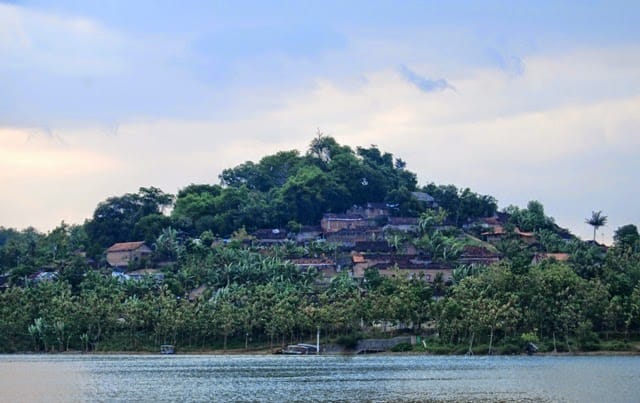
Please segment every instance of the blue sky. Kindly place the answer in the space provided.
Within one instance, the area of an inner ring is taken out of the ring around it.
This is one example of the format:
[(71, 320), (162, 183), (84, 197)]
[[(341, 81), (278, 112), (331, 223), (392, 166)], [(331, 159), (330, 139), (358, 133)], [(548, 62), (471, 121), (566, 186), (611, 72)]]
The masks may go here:
[(582, 221), (594, 210), (604, 210), (611, 223), (597, 236), (608, 241), (617, 226), (640, 222), (640, 212), (632, 201), (638, 197), (640, 82), (640, 2), (461, 2), (419, 1), (392, 2), (352, 1), (282, 2), (56, 1), (0, 2), (0, 186), (6, 196), (0, 203), (0, 225), (50, 229), (62, 220), (81, 223), (104, 198), (154, 184), (171, 193), (192, 182), (216, 183), (220, 170), (283, 149), (305, 149), (318, 129), (351, 146), (375, 144), (405, 160), (422, 182), (452, 183), (496, 196), (502, 207), (538, 198), (558, 223), (587, 238), (591, 231)]

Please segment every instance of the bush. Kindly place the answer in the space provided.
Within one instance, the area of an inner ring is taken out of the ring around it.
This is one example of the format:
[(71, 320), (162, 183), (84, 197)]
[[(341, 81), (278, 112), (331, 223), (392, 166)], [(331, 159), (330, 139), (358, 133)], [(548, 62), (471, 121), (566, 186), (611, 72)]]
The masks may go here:
[(391, 348), (391, 351), (394, 352), (404, 352), (413, 350), (413, 346), (409, 343), (399, 343)]
[(590, 340), (586, 341), (582, 341), (580, 342), (580, 346), (581, 350), (586, 351), (598, 351), (602, 348), (601, 347), (599, 340)]
[(336, 344), (340, 345), (348, 349), (353, 349), (356, 347), (357, 343), (360, 338), (360, 334), (352, 334), (348, 335), (343, 335), (339, 336), (336, 340)]
[(427, 344), (425, 351), (432, 354), (451, 354), (451, 353), (454, 349), (454, 347), (450, 345), (434, 343), (430, 343), (432, 344)]
[(507, 343), (503, 343), (497, 346), (496, 346), (494, 350), (496, 354), (507, 355), (513, 355), (523, 353), (524, 349), (520, 343), (516, 343), (511, 342)]
[(611, 341), (605, 341), (601, 342), (599, 347), (603, 350), (608, 351), (628, 351), (632, 349), (630, 344), (626, 342), (618, 340), (613, 340)]

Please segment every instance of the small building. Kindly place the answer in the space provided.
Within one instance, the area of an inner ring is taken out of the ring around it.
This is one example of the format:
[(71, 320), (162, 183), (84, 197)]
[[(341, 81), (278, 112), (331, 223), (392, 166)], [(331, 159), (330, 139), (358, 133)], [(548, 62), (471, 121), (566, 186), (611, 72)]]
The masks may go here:
[(154, 281), (161, 282), (164, 280), (164, 273), (157, 269), (153, 269), (147, 268), (133, 271), (125, 273), (120, 271), (112, 271), (111, 276), (122, 282), (131, 280), (135, 281), (139, 281), (145, 278), (152, 278)]
[(260, 229), (251, 234), (255, 238), (254, 243), (267, 246), (269, 245), (285, 243), (288, 239), (288, 234), (286, 230), (277, 228), (275, 229)]
[(438, 205), (434, 197), (424, 192), (412, 192), (412, 196), (427, 207), (430, 208), (436, 208), (439, 206)]
[(311, 269), (317, 270), (323, 278), (332, 278), (336, 276), (339, 271), (338, 266), (334, 260), (326, 258), (300, 258), (298, 259), (289, 259), (290, 262), (296, 266), (299, 270), (304, 271)]
[(371, 219), (383, 217), (387, 217), (389, 214), (389, 207), (384, 203), (375, 203), (369, 202), (362, 206), (354, 206), (345, 212), (348, 215), (358, 215), (363, 217), (367, 219)]
[(106, 259), (110, 266), (117, 268), (125, 268), (131, 263), (139, 261), (149, 257), (153, 251), (142, 241), (132, 242), (116, 243), (106, 250)]
[(393, 252), (393, 248), (389, 244), (387, 241), (384, 240), (380, 241), (355, 241), (354, 251), (359, 252), (387, 253)]
[[(484, 232), (481, 234), (484, 241), (494, 243), (499, 242), (510, 234), (501, 226), (493, 227), (491, 231)], [(536, 243), (536, 238), (534, 232), (523, 232), (517, 226), (513, 232), (513, 235), (522, 241), (528, 244)]]
[(479, 246), (465, 245), (461, 254), (458, 259), (458, 262), (462, 264), (473, 264), (490, 265), (497, 262), (501, 260), (501, 255), (486, 248)]
[(321, 226), (310, 226), (302, 226), (298, 232), (295, 236), (296, 242), (303, 243), (312, 242), (321, 239), (323, 230)]
[(146, 277), (150, 277), (154, 280), (160, 282), (164, 280), (164, 273), (157, 269), (146, 268), (148, 269), (142, 269), (134, 271), (128, 272), (126, 274), (129, 278), (129, 279), (138, 281), (143, 279)]
[(37, 271), (39, 272), (33, 274), (29, 277), (32, 281), (36, 283), (48, 281), (54, 281), (58, 279), (59, 275), (57, 271)]
[(383, 228), (386, 230), (394, 230), (404, 232), (413, 232), (417, 231), (418, 227), (418, 221), (419, 221), (417, 217), (389, 217), (387, 225)]
[(325, 236), (326, 241), (332, 243), (345, 246), (351, 248), (355, 247), (356, 243), (359, 242), (375, 241), (382, 238), (382, 229), (353, 228), (355, 229), (342, 229), (338, 231), (326, 233)]
[(324, 214), (321, 220), (321, 228), (324, 233), (331, 233), (343, 230), (351, 230), (366, 227), (368, 223), (364, 216), (357, 214)]
[(353, 278), (360, 279), (364, 278), (365, 271), (370, 268), (378, 270), (380, 275), (386, 277), (393, 277), (397, 274), (405, 275), (410, 278), (422, 279), (427, 282), (432, 283), (440, 272), (444, 281), (448, 282), (452, 281), (453, 268), (445, 264), (438, 264), (422, 258), (416, 255), (395, 255), (375, 254), (365, 255), (358, 253), (352, 254), (353, 270)]

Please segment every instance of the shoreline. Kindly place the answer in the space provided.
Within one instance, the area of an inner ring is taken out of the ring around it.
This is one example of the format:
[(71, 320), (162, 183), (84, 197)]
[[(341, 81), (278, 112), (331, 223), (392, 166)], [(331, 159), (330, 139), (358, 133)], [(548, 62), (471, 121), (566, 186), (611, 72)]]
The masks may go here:
[[(162, 354), (158, 352), (140, 351), (95, 351), (87, 352), (77, 351), (55, 352), (26, 352), (6, 353), (0, 354), (10, 356), (49, 355), (54, 356), (59, 355), (63, 356), (68, 355), (100, 356), (109, 355), (155, 356), (253, 356), (282, 355), (274, 353), (272, 349), (261, 349), (259, 350), (229, 350), (179, 351), (174, 354)], [(427, 352), (418, 351), (396, 352), (389, 351), (363, 354), (355, 354), (354, 352), (344, 351), (342, 352), (333, 352), (318, 354), (322, 356), (413, 356), (451, 357), (455, 356), (480, 357), (493, 357), (526, 356), (526, 353), (516, 354), (475, 354), (471, 355), (461, 354), (435, 354)], [(640, 356), (640, 351), (636, 350), (622, 351), (615, 351), (604, 350), (600, 351), (547, 352), (542, 352), (536, 353), (530, 356), (557, 357), (592, 356)], [(313, 356), (317, 354), (307, 354)]]

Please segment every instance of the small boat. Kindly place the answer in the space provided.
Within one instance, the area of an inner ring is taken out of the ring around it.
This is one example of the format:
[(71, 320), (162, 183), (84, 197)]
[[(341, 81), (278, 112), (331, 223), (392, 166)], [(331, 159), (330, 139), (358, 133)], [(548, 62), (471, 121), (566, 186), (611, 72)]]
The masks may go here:
[(301, 343), (294, 345), (290, 345), (285, 348), (276, 351), (276, 354), (295, 355), (300, 355), (317, 354), (317, 347), (314, 345)]
[(528, 355), (532, 355), (537, 352), (538, 352), (538, 348), (534, 343), (530, 342), (526, 344), (525, 350), (527, 354)]
[(175, 349), (174, 345), (165, 344), (160, 346), (160, 353), (165, 355), (174, 354), (175, 354)]

